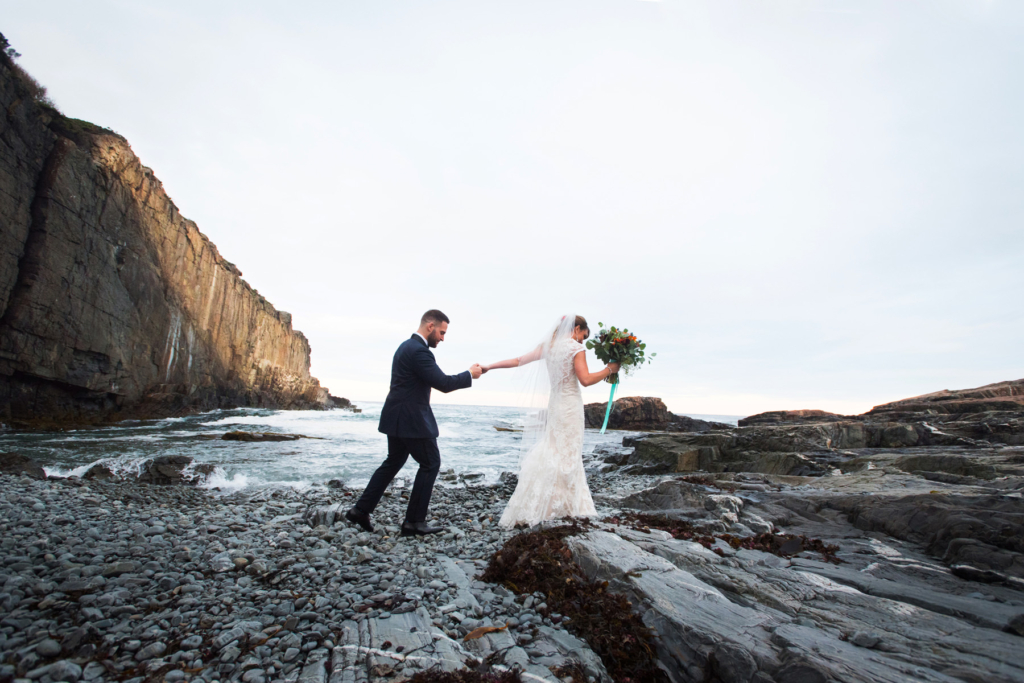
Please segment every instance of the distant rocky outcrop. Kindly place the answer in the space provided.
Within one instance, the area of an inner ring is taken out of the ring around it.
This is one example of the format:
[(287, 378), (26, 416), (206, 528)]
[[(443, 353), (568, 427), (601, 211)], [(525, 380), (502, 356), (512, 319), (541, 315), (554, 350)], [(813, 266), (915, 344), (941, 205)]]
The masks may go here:
[[(649, 431), (705, 432), (714, 429), (731, 429), (733, 426), (724, 423), (710, 422), (671, 413), (661, 399), (656, 397), (625, 397), (614, 401), (607, 428), (616, 430)], [(607, 407), (607, 402), (587, 404), (584, 409), (586, 428), (601, 428)]]
[(232, 431), (224, 434), (221, 438), (226, 441), (257, 442), (271, 442), (294, 441), (304, 438), (312, 438), (299, 434), (289, 434), (269, 432)]
[[(723, 425), (708, 429), (673, 429), (680, 423), (650, 422), (641, 431), (661, 432), (628, 437), (623, 440), (624, 449), (597, 452), (609, 468), (624, 467), (626, 472), (645, 473), (695, 472), (750, 472), (785, 475), (820, 476), (834, 471), (851, 472), (881, 459), (904, 472), (919, 473), (932, 480), (950, 483), (996, 478), (997, 472), (989, 464), (979, 465), (964, 454), (947, 449), (977, 450), (997, 446), (1024, 446), (1024, 401), (1022, 380), (956, 392), (939, 392), (878, 407), (860, 416), (844, 416), (817, 410), (773, 411), (741, 420), (738, 427)], [(662, 403), (656, 399), (638, 399), (647, 402)], [(926, 449), (900, 453), (900, 449)]]
[(740, 427), (763, 425), (809, 424), (833, 421), (887, 421), (930, 420), (934, 422), (945, 422), (955, 419), (976, 419), (982, 413), (997, 417), (1001, 414), (1011, 415), (1024, 412), (1024, 379), (995, 383), (971, 389), (955, 390), (944, 390), (880, 405), (861, 415), (851, 416), (840, 415), (820, 410), (788, 410), (770, 411), (746, 417), (737, 421)]
[(784, 410), (780, 411), (771, 411), (750, 416), (739, 420), (737, 425), (742, 427), (766, 424), (790, 424), (813, 423), (829, 420), (838, 420), (851, 419), (844, 416), (820, 410)]
[(329, 408), (328, 392), (309, 374), (310, 347), (304, 335), (292, 329), (290, 314), (277, 310), (242, 278), (239, 269), (224, 258), (193, 222), (183, 217), (151, 170), (143, 166), (123, 137), (91, 124), (67, 118), (34, 98), (6, 55), (0, 56), (0, 271), (0, 421), (18, 426), (48, 426), (132, 417), (163, 416), (196, 410), (244, 406), (283, 408)]
[(864, 417), (885, 417), (902, 419), (908, 416), (943, 416), (967, 414), (1004, 412), (1017, 413), (1024, 412), (1024, 379), (991, 384), (976, 388), (952, 391), (944, 390), (877, 406), (866, 413)]

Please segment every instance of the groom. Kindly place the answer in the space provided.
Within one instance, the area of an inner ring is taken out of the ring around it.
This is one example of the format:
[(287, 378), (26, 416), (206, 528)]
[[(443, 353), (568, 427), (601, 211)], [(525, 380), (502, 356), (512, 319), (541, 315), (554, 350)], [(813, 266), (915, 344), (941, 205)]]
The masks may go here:
[(435, 348), (445, 337), (450, 319), (439, 310), (432, 309), (423, 314), (418, 330), (398, 348), (393, 359), (390, 390), (381, 413), (378, 430), (388, 436), (388, 455), (383, 464), (375, 471), (361, 497), (345, 515), (348, 520), (368, 531), (373, 532), (370, 516), (387, 487), (411, 455), (419, 466), (409, 501), (405, 519), (401, 527), (401, 536), (427, 535), (443, 530), (426, 525), (427, 512), (435, 479), (440, 467), (440, 456), (437, 444), (438, 428), (429, 404), (431, 388), (447, 393), (456, 390), (470, 387), (473, 379), (478, 379), (483, 372), (479, 364), (473, 364), (470, 369), (457, 375), (445, 375), (438, 366), (430, 349)]

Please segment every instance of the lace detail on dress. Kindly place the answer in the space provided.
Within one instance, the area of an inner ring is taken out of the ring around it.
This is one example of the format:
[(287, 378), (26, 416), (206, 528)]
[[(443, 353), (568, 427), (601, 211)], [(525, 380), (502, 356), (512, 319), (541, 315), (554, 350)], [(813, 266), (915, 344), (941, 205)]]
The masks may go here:
[(574, 369), (574, 358), (585, 346), (572, 339), (564, 339), (554, 344), (545, 356), (550, 385), (546, 428), (538, 441), (524, 457), (517, 486), (499, 522), (501, 526), (510, 527), (522, 522), (532, 525), (542, 521), (567, 516), (581, 516), (596, 515), (596, 511), (586, 479), (582, 457), (584, 428), (585, 424), (581, 388)]

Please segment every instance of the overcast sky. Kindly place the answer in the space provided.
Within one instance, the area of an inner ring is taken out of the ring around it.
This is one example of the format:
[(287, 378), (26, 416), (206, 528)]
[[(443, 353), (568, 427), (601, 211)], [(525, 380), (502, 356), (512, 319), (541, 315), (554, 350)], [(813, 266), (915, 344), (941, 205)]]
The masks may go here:
[[(384, 399), (393, 351), (430, 306), (444, 309), (453, 323), (436, 356), (446, 372), (523, 353), (563, 311), (629, 327), (659, 353), (654, 363), (626, 381), (619, 395), (660, 395), (676, 413), (741, 415), (773, 409), (819, 408), (854, 414), (905, 396), (1024, 377), (1024, 3), (1019, 0), (706, 0), (539, 0), (535, 1), (193, 2), (0, 0), (0, 28), (63, 112), (124, 134), (179, 207), (310, 340), (314, 374), (336, 394), (363, 401)], [(473, 389), (433, 400), (506, 405), (512, 398), (509, 375), (486, 375)], [(602, 400), (608, 386), (585, 389), (587, 400)]]

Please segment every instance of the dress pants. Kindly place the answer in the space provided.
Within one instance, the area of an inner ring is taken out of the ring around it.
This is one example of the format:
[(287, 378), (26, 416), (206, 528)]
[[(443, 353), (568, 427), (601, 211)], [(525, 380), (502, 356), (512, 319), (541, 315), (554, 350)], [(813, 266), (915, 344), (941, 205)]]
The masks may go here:
[(419, 465), (408, 504), (405, 521), (413, 523), (425, 522), (435, 480), (440, 467), (440, 457), (436, 438), (404, 438), (388, 435), (388, 456), (382, 465), (375, 471), (363, 493), (354, 506), (366, 514), (372, 513), (387, 487), (404, 465), (410, 454)]

